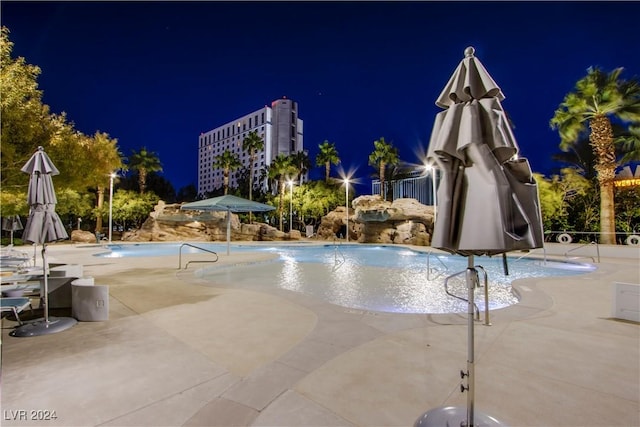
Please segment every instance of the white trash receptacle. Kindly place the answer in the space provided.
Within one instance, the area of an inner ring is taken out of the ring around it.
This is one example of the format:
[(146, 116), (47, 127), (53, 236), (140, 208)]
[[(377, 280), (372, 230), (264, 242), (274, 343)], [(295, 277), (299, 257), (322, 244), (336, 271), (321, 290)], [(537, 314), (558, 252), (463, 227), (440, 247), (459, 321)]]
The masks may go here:
[(72, 282), (72, 316), (80, 321), (106, 321), (109, 317), (109, 287), (105, 285), (95, 285), (93, 277), (77, 279)]

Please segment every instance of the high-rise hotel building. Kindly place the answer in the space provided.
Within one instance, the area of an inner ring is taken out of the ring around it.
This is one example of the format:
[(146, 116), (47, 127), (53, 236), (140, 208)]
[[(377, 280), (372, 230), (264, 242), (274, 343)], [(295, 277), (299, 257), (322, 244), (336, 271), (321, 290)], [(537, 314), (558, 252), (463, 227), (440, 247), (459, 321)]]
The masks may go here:
[[(274, 100), (271, 104), (200, 135), (198, 145), (198, 194), (204, 194), (223, 186), (223, 170), (211, 168), (215, 157), (228, 150), (238, 156), (243, 166), (248, 169), (250, 160), (249, 153), (242, 148), (242, 142), (249, 132), (254, 131), (264, 140), (264, 149), (256, 154), (254, 166), (254, 180), (260, 176), (260, 171), (266, 168), (277, 155), (282, 154), (288, 155), (303, 150), (303, 122), (298, 116), (298, 106), (296, 102), (286, 98)], [(229, 184), (230, 188), (237, 187), (236, 174), (231, 173)]]

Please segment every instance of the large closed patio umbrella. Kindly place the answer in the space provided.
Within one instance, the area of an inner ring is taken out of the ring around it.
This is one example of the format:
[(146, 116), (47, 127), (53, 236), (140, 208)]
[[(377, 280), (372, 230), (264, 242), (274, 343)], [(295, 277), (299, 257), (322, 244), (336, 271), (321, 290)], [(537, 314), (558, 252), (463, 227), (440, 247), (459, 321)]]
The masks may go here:
[(218, 196), (220, 197), (211, 198), (185, 204), (181, 206), (181, 210), (219, 211), (223, 211), (227, 212), (226, 221), (227, 231), (227, 256), (230, 252), (230, 212), (264, 212), (274, 210), (275, 207), (265, 204), (257, 202), (231, 195)]
[(508, 119), (500, 103), (505, 99), (501, 90), (475, 55), (475, 48), (469, 47), (464, 51), (465, 56), (456, 69), (435, 103), (444, 110), (437, 114), (430, 139), (427, 160), (436, 163), (441, 172), (441, 179), (438, 191), (438, 215), (432, 238), (432, 246), (453, 253), (468, 257), (468, 267), (465, 273), (468, 289), (468, 352), (467, 371), (462, 373), (467, 380), (467, 408), (441, 407), (430, 410), (416, 421), (415, 426), (466, 425), (502, 425), (495, 418), (474, 411), (474, 289), (479, 282), (477, 271), (474, 267), (474, 255), (488, 255), (503, 254), (509, 251), (538, 248), (544, 245), (537, 187), (527, 160), (518, 156), (519, 150)]
[(46, 255), (46, 243), (67, 239), (68, 235), (55, 209), (57, 201), (51, 176), (60, 174), (41, 145), (20, 171), (30, 174), (27, 200), (30, 207), (30, 212), (23, 233), (23, 240), (29, 242), (42, 245), (44, 301), (44, 319), (27, 323), (13, 330), (10, 334), (17, 337), (36, 336), (60, 332), (69, 328), (77, 323), (75, 319), (63, 317), (57, 318), (49, 317), (48, 308), (48, 265)]

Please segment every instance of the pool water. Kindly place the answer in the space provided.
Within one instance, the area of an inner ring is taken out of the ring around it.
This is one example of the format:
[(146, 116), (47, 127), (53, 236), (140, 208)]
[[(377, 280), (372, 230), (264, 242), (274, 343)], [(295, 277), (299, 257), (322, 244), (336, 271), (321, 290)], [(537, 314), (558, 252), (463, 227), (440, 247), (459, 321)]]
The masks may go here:
[[(374, 311), (404, 313), (451, 313), (466, 312), (469, 306), (466, 302), (447, 295), (444, 288), (444, 278), (466, 269), (468, 262), (467, 257), (424, 252), (396, 246), (354, 244), (330, 245), (271, 245), (257, 244), (253, 245), (231, 245), (231, 252), (266, 251), (278, 254), (277, 262), (244, 265), (240, 267), (216, 266), (204, 267), (198, 271), (199, 277), (211, 283), (239, 287), (282, 289), (306, 294), (343, 307)], [(517, 303), (517, 298), (512, 291), (511, 282), (521, 278), (561, 276), (581, 274), (595, 270), (591, 264), (571, 262), (547, 262), (531, 259), (509, 259), (507, 263), (509, 275), (505, 275), (502, 257), (476, 257), (473, 264), (482, 266), (479, 280), (484, 284), (482, 269), (487, 272), (489, 288), (489, 309), (497, 309)], [(177, 255), (181, 246), (176, 244), (110, 245), (110, 251), (96, 256), (112, 257)], [(464, 273), (448, 281), (449, 293), (467, 298), (467, 287)], [(195, 243), (200, 247), (226, 254), (226, 244)], [(475, 301), (481, 311), (485, 306), (483, 287), (476, 289)], [(202, 253), (194, 248), (183, 247), (183, 253)]]

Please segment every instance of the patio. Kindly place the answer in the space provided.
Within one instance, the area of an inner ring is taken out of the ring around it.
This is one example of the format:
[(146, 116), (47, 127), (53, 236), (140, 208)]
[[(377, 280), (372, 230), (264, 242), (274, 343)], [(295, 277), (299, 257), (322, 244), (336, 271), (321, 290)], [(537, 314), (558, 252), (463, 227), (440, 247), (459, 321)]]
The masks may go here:
[[(49, 246), (51, 261), (83, 264), (85, 276), (94, 276), (97, 283), (110, 285), (110, 321), (93, 323), (81, 322), (65, 332), (40, 337), (16, 338), (7, 335), (14, 322), (3, 318), (2, 345), (2, 426), (132, 426), (410, 426), (425, 410), (442, 405), (466, 405), (466, 396), (459, 391), (459, 372), (466, 364), (466, 314), (409, 315), (369, 312), (334, 306), (296, 293), (202, 282), (193, 274), (196, 268), (177, 270), (177, 257), (104, 259), (91, 256), (99, 247), (58, 244)], [(476, 325), (476, 408), (512, 426), (640, 426), (640, 328), (637, 323), (611, 319), (612, 282), (640, 283), (638, 250), (629, 257), (603, 257), (595, 272), (583, 276), (520, 280), (515, 286), (522, 298), (519, 304), (492, 312), (492, 326)], [(219, 265), (261, 261), (267, 254), (220, 254)], [(43, 419), (55, 412), (55, 419)]]

